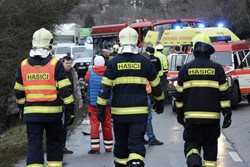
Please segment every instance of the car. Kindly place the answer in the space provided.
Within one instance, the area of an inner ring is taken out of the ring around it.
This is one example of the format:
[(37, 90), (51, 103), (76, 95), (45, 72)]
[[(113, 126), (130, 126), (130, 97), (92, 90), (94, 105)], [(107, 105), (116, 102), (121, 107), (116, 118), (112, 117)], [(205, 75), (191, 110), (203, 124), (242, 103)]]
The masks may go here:
[(61, 59), (68, 54), (70, 54), (71, 50), (71, 47), (76, 45), (73, 43), (60, 43), (55, 46), (54, 56)]
[(79, 76), (79, 78), (84, 78), (85, 75), (89, 67), (93, 62), (94, 50), (89, 48), (87, 48), (84, 46), (72, 46), (70, 50), (70, 53), (73, 60), (73, 66), (76, 70)]

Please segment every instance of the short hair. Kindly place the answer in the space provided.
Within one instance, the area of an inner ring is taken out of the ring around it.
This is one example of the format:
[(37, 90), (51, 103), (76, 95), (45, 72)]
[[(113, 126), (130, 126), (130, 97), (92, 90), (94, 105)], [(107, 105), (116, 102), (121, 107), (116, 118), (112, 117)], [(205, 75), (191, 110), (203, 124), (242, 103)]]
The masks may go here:
[(73, 59), (69, 56), (67, 55), (63, 57), (62, 62), (66, 61), (64, 60), (71, 61), (69, 60), (73, 61)]
[(180, 46), (175, 46), (175, 50), (178, 51), (180, 51)]

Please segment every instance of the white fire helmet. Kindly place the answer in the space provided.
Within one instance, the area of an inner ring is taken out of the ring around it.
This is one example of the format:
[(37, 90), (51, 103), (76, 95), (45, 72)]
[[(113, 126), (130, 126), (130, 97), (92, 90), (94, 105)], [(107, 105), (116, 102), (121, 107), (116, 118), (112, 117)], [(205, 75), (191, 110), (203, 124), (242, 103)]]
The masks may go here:
[(42, 28), (38, 30), (33, 34), (33, 38), (32, 43), (33, 48), (45, 48), (50, 50), (51, 49), (52, 49), (53, 40), (53, 36), (51, 32), (44, 28)]
[(137, 45), (138, 41), (138, 34), (136, 30), (128, 26), (128, 27), (125, 28), (120, 31), (119, 36), (120, 44), (121, 46), (128, 45)]

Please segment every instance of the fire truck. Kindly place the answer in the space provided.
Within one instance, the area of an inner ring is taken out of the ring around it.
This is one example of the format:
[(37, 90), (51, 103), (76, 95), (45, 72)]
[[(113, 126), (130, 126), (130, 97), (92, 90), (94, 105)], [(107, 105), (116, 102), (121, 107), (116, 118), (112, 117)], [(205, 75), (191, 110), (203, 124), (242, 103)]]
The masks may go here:
[(114, 44), (119, 43), (119, 41), (118, 37), (119, 33), (122, 29), (127, 27), (129, 25), (125, 23), (122, 24), (114, 24), (110, 25), (94, 26), (92, 28), (92, 35), (94, 48), (95, 52), (99, 52), (100, 50), (104, 48), (107, 49), (111, 48)]

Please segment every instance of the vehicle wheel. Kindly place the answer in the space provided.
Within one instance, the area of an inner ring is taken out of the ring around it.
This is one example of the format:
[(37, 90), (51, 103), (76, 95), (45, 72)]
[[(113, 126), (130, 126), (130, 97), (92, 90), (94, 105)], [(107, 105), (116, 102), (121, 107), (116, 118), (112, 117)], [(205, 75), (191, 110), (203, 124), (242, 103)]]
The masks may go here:
[(249, 104), (250, 104), (250, 95), (247, 95), (247, 99)]
[(232, 90), (231, 93), (231, 108), (233, 109), (237, 109), (239, 100), (239, 93), (237, 84), (233, 84)]

